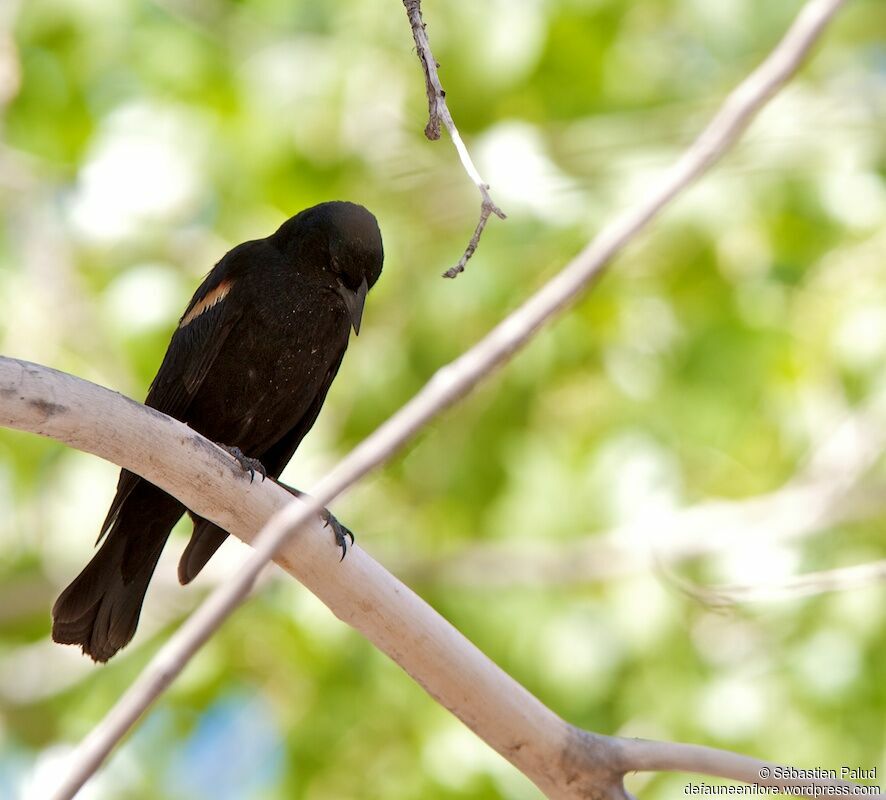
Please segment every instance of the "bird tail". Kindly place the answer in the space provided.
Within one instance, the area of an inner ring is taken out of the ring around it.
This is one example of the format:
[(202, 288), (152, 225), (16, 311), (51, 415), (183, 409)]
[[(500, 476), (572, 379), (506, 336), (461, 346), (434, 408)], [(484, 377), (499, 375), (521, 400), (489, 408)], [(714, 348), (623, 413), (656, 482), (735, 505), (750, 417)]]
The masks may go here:
[(53, 607), (52, 637), (58, 643), (79, 645), (94, 661), (105, 662), (130, 641), (135, 633), (147, 588), (171, 529), (184, 510), (180, 503), (152, 485), (142, 482), (124, 502), (102, 546), (78, 576), (62, 593)]
[(178, 577), (181, 584), (186, 585), (199, 573), (227, 537), (228, 533), (213, 523), (192, 514), (194, 525), (192, 536), (181, 557), (178, 569)]

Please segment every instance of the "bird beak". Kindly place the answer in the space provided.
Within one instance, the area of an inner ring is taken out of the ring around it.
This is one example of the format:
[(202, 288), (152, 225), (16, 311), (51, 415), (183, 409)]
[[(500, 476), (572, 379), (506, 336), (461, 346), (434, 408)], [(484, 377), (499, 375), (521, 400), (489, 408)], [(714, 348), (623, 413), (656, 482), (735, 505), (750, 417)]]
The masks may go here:
[(359, 334), (365, 301), (368, 290), (368, 284), (366, 278), (364, 277), (360, 286), (356, 291), (351, 290), (343, 285), (339, 284), (339, 291), (342, 297), (348, 312), (355, 334)]

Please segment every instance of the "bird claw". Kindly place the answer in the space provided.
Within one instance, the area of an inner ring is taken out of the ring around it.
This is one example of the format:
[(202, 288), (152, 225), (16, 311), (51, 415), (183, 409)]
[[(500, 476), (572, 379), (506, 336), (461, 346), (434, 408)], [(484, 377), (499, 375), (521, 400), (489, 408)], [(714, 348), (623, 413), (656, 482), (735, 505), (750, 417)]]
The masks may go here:
[(355, 541), (354, 535), (348, 528), (341, 524), (333, 514), (329, 510), (324, 508), (320, 515), (324, 522), (324, 527), (331, 527), (334, 534), (336, 543), (342, 550), (340, 561), (343, 561), (347, 551), (348, 545), (347, 541), (349, 537), (352, 547)]
[[(337, 546), (341, 547), (342, 553), (340, 561), (342, 561), (347, 553), (349, 537), (352, 547), (355, 541), (354, 535), (348, 528), (341, 524), (333, 514), (327, 509), (323, 508), (320, 515), (325, 527), (332, 528)], [(266, 469), (258, 459), (248, 457), (237, 447), (228, 446), (220, 443), (215, 443), (232, 456), (239, 464), (244, 471), (248, 472), (251, 484), (257, 471), (262, 477), (263, 482), (267, 476)], [(303, 492), (278, 481), (280, 485), (298, 497), (307, 497)]]
[(254, 481), (254, 477), (256, 472), (260, 474), (263, 481), (267, 478), (267, 471), (261, 462), (257, 459), (248, 457), (237, 447), (230, 447), (220, 443), (215, 443), (221, 448), (234, 458), (245, 472), (249, 473), (250, 484)]
[[(352, 547), (355, 541), (354, 535), (348, 528), (341, 524), (333, 514), (325, 507), (319, 513), (320, 518), (323, 522), (325, 527), (331, 527), (334, 533), (336, 545), (342, 548), (342, 555), (340, 561), (343, 561), (348, 549), (347, 539), (350, 538)], [(310, 496), (298, 489), (281, 482), (277, 479), (277, 483), (288, 492), (301, 499), (309, 498)]]

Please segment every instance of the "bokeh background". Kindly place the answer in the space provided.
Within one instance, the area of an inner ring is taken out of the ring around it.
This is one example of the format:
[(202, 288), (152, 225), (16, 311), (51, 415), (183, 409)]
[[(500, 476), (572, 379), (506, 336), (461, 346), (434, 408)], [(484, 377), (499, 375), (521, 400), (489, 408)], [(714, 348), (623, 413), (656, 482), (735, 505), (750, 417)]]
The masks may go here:
[[(510, 673), (571, 723), (601, 732), (707, 743), (805, 767), (886, 767), (886, 586), (852, 577), (845, 592), (785, 592), (796, 575), (879, 562), (885, 558), (886, 474), (878, 458), (886, 431), (886, 8), (881, 0), (852, 0), (796, 81), (774, 102), (720, 167), (676, 204), (591, 293), (464, 402), (434, 423), (407, 451), (332, 506), (361, 541)], [(284, 476), (303, 489), (577, 252), (607, 218), (642, 196), (737, 82), (764, 57), (801, 6), (797, 0), (425, 0), (425, 17), (453, 114), (508, 220), (492, 220), (467, 274), (452, 282), (438, 276), (458, 258), (475, 224), (479, 201), (448, 140), (427, 142), (424, 85), (402, 4), (394, 0), (4, 0), (0, 8), (0, 205), (0, 352), (65, 370), (142, 399), (180, 314), (200, 278), (234, 243), (270, 234), (288, 215), (335, 197), (363, 203), (378, 215), (386, 246), (386, 267), (319, 422)], [(257, 594), (210, 642), (82, 797), (238, 800), (242, 798), (537, 798), (536, 789), (293, 581), (272, 569)], [(188, 526), (174, 537), (157, 573), (134, 644), (103, 668), (48, 640), (52, 600), (87, 560), (115, 485), (115, 467), (32, 435), (1, 430), (0, 443), (0, 796), (43, 800), (65, 754), (96, 723), (190, 609), (244, 560), (245, 546), (229, 542), (194, 586), (177, 587), (174, 567)], [(630, 786), (644, 798), (682, 797), (686, 775), (632, 776)], [(749, 591), (737, 605), (708, 590), (726, 583)]]

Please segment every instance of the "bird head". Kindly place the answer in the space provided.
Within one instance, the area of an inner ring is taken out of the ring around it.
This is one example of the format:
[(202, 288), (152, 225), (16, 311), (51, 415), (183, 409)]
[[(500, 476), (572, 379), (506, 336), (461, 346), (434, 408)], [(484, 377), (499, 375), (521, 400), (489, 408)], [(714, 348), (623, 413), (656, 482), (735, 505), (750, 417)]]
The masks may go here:
[(384, 254), (380, 230), (375, 216), (361, 205), (342, 201), (333, 201), (317, 205), (303, 211), (285, 223), (274, 236), (280, 238), (283, 250), (294, 248), (299, 269), (312, 271), (326, 285), (341, 297), (355, 333), (359, 333), (365, 299), (368, 291), (376, 282), (381, 274)]

